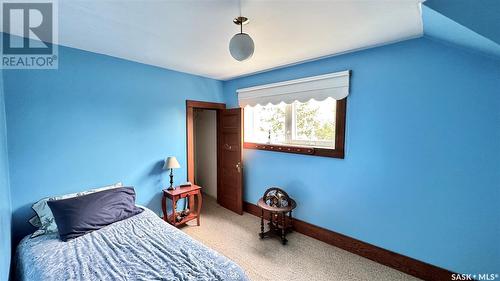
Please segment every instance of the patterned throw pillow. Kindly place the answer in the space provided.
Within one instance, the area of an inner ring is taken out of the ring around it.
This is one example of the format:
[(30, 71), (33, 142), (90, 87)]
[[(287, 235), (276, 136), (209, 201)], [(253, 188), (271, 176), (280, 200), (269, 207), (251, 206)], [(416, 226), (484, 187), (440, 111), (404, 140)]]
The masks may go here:
[(123, 186), (122, 182), (118, 182), (118, 183), (111, 185), (95, 188), (88, 190), (76, 193), (67, 194), (59, 196), (47, 197), (40, 200), (32, 205), (32, 209), (38, 214), (29, 220), (30, 224), (39, 228), (29, 237), (33, 238), (45, 234), (58, 232), (57, 226), (53, 215), (47, 203), (47, 201), (64, 199), (76, 197), (88, 194), (119, 187)]

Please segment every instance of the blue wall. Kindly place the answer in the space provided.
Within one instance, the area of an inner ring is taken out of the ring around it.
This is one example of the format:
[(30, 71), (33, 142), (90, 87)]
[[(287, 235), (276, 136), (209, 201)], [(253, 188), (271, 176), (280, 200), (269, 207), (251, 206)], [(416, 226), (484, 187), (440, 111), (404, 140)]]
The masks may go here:
[(422, 14), (424, 25), (425, 36), (438, 40), (467, 48), (468, 50), (480, 52), (484, 54), (500, 58), (500, 44), (493, 41), (465, 27), (435, 11), (425, 6), (422, 6)]
[(499, 44), (500, 44), (500, 22), (499, 18), (500, 8), (500, 1), (496, 0), (456, 0), (452, 1), (446, 0), (426, 0), (424, 5), (429, 7), (450, 19), (482, 35)]
[(422, 38), (391, 45), (333, 57), (228, 81), (223, 86), (228, 105), (237, 106), (236, 89), (349, 69), (352, 70), (351, 91), (347, 104), (346, 159), (325, 158), (254, 150), (244, 150), (245, 186), (244, 199), (255, 204), (268, 186), (275, 185), (284, 187), (298, 202), (296, 216), (302, 220), (444, 268), (460, 272), (498, 272), (500, 263), (500, 173), (499, 169), (500, 157), (500, 61)]
[(9, 180), (8, 160), (7, 151), (7, 138), (6, 131), (5, 108), (4, 102), (3, 79), (2, 70), (0, 70), (0, 254), (0, 280), (7, 280), (9, 276), (11, 245), (11, 204)]
[(33, 213), (30, 207), (33, 202), (45, 196), (73, 192), (120, 181), (136, 187), (139, 202), (159, 212), (161, 188), (167, 184), (167, 174), (161, 170), (163, 158), (170, 155), (177, 156), (182, 168), (175, 171), (175, 182), (179, 183), (186, 180), (185, 100), (190, 99), (223, 102), (222, 82), (214, 80), (140, 64), (111, 57), (60, 46), (59, 53), (59, 70), (4, 71), (12, 204), (14, 244), (32, 230), (27, 220)]
[[(177, 156), (182, 166), (176, 173), (176, 183), (185, 180), (185, 99), (192, 99), (237, 104), (235, 90), (239, 88), (344, 70), (352, 69), (351, 94), (348, 98), (346, 159), (335, 159), (250, 150), (245, 150), (245, 200), (254, 203), (269, 185), (284, 186), (298, 202), (297, 216), (301, 219), (402, 254), (459, 272), (497, 272), (500, 261), (500, 214), (499, 210), (500, 116), (500, 61), (424, 38), (302, 64), (229, 81), (222, 82), (68, 48), (60, 47), (59, 70), (4, 71), (4, 78), (14, 243), (32, 230), (26, 220), (33, 214), (29, 206), (43, 196), (72, 192), (118, 181), (137, 187), (138, 202), (156, 210), (160, 207), (160, 188), (167, 183), (167, 175), (161, 171), (162, 159), (169, 155)], [(7, 235), (10, 222), (8, 215), (0, 233)], [(6, 173), (5, 157), (1, 157), (0, 173)], [(0, 182), (1, 192), (8, 192), (8, 183)], [(10, 209), (8, 200), (0, 206), (6, 206)], [(0, 126), (0, 135), (6, 133)]]

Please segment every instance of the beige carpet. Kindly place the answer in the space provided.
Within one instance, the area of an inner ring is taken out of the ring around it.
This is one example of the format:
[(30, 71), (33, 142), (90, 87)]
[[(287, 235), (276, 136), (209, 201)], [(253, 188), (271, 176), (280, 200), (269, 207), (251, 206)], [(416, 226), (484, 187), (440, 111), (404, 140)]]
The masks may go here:
[(346, 280), (353, 281), (365, 280), (369, 281), (380, 280), (386, 281), (393, 280), (420, 280), (372, 261), (295, 232), (287, 236), (289, 243), (283, 247), (278, 239), (270, 238), (260, 240), (257, 235), (260, 230), (260, 219), (245, 212), (242, 217), (219, 206), (214, 199), (205, 196), (202, 209), (201, 226), (197, 227), (195, 221), (190, 222), (181, 229), (194, 238), (229, 258), (241, 266), (252, 281), (268, 280), (277, 281), (283, 280), (292, 281), (305, 281)]

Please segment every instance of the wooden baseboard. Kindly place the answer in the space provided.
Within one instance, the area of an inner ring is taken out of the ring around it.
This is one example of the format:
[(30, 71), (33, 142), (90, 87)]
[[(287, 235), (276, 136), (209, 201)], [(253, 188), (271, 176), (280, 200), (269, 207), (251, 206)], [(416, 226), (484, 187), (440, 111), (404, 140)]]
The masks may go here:
[[(317, 226), (294, 218), (294, 230), (308, 236), (316, 239), (379, 263), (424, 280), (433, 281), (438, 281), (451, 280), (453, 272), (447, 270), (406, 256), (387, 250), (371, 244)], [(252, 203), (244, 202), (244, 211), (259, 217), (261, 212), (260, 208)]]

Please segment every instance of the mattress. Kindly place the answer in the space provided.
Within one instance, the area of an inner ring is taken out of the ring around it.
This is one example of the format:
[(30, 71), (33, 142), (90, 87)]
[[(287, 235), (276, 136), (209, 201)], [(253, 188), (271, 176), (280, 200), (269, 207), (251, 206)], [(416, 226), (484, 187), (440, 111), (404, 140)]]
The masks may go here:
[(150, 210), (145, 211), (133, 217), (112, 224), (101, 229), (66, 242), (59, 240), (58, 234), (48, 234), (33, 238), (25, 237), (20, 243), (16, 252), (16, 269), (18, 279), (23, 280), (248, 280), (241, 268), (232, 261), (190, 237), (176, 228), (166, 223)]

